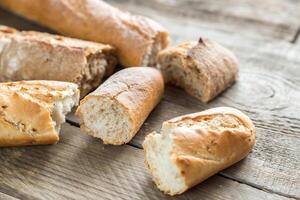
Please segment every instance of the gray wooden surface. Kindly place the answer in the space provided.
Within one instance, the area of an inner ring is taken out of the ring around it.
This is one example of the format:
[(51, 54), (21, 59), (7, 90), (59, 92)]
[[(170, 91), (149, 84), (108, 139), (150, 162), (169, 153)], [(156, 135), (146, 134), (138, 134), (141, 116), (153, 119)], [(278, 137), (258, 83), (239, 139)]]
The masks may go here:
[(51, 146), (43, 146), (32, 148), (10, 148), (2, 149), (0, 155), (2, 162), (0, 166), (1, 175), (0, 190), (17, 198), (24, 199), (54, 199), (58, 198), (75, 199), (197, 199), (197, 198), (213, 200), (234, 199), (251, 199), (255, 200), (264, 199), (272, 200), (283, 199), (288, 199), (276, 194), (271, 194), (244, 184), (229, 180), (223, 177), (216, 175), (199, 186), (194, 188), (183, 195), (175, 197), (169, 197), (164, 195), (155, 188), (143, 164), (143, 152), (136, 148), (126, 145), (118, 147), (104, 145), (100, 142), (88, 136), (80, 134), (78, 128), (68, 125), (63, 125), (61, 140), (59, 144)]
[[(56, 145), (39, 147), (6, 148), (0, 149), (1, 164), (0, 169), (0, 199), (62, 199), (198, 199), (300, 199), (300, 57), (300, 39), (298, 39), (300, 24), (300, 1), (292, 0), (288, 1), (272, 0), (263, 1), (253, 0), (234, 0), (222, 1), (192, 0), (185, 1), (167, 0), (113, 0), (109, 2), (121, 8), (149, 16), (161, 23), (170, 30), (174, 44), (181, 41), (194, 40), (201, 36), (208, 37), (217, 41), (235, 52), (240, 61), (241, 69), (239, 81), (215, 100), (206, 105), (201, 103), (178, 88), (168, 86), (162, 101), (152, 113), (135, 138), (127, 145), (116, 147), (103, 145), (101, 141), (81, 134), (76, 119), (72, 113), (68, 117), (69, 125), (64, 125), (60, 143)], [(182, 114), (199, 111), (216, 106), (231, 106), (242, 110), (252, 118), (257, 128), (257, 142), (252, 152), (246, 159), (227, 169), (184, 194), (173, 198), (165, 196), (156, 189), (143, 163), (143, 153), (140, 145), (146, 134), (154, 130), (158, 131), (163, 121)], [(50, 31), (46, 29), (0, 10), (0, 23), (21, 29)]]

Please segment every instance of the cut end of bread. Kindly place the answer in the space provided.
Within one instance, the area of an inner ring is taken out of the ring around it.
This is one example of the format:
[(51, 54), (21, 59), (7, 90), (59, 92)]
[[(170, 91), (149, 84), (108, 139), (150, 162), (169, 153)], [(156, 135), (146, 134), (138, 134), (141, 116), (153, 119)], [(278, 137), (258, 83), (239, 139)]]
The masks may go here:
[(167, 194), (172, 195), (180, 194), (187, 190), (188, 188), (181, 174), (179, 168), (177, 168), (175, 161), (172, 157), (172, 151), (173, 139), (166, 134), (161, 135), (154, 132), (147, 136), (143, 144), (144, 149), (145, 153), (145, 163), (149, 169), (155, 183), (160, 190)]
[(81, 126), (86, 133), (94, 137), (101, 138), (105, 144), (121, 145), (127, 143), (131, 140), (134, 135), (131, 120), (126, 113), (126, 110), (115, 100), (111, 98), (107, 97), (101, 97), (101, 101), (96, 97), (91, 96), (85, 100), (83, 104), (81, 104), (76, 113), (79, 117), (81, 122)]
[(70, 88), (70, 91), (67, 92), (68, 94), (60, 100), (58, 100), (53, 103), (53, 107), (51, 113), (51, 117), (52, 119), (55, 123), (55, 129), (58, 135), (62, 124), (66, 121), (66, 115), (71, 111), (73, 107), (78, 105), (79, 98), (79, 94), (76, 90), (78, 89), (76, 88)]
[(210, 94), (205, 91), (207, 91), (208, 81), (207, 77), (204, 76), (204, 74), (198, 73), (197, 66), (194, 64), (189, 65), (189, 67), (184, 67), (184, 62), (182, 57), (178, 57), (177, 54), (170, 53), (172, 54), (160, 54), (159, 63), (160, 61), (160, 68), (163, 74), (166, 83), (170, 83), (176, 86), (180, 87), (184, 89), (191, 95), (195, 97), (205, 103), (210, 100)]

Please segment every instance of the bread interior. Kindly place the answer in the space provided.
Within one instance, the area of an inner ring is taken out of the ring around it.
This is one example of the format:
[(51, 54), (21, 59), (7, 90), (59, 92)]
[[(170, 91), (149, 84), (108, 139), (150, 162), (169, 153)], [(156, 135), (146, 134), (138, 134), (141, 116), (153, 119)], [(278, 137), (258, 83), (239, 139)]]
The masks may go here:
[(162, 134), (152, 134), (148, 136), (144, 143), (146, 162), (151, 172), (155, 182), (158, 188), (168, 194), (177, 194), (186, 191), (187, 187), (180, 173), (180, 171), (175, 163), (174, 159), (172, 159), (172, 152), (173, 140), (168, 132), (173, 131), (167, 127)]
[(100, 53), (95, 53), (97, 54), (92, 54), (87, 57), (87, 65), (83, 70), (82, 78), (80, 83), (81, 87), (81, 94), (82, 98), (84, 96), (94, 88), (96, 88), (101, 82), (106, 72), (107, 68), (112, 67), (112, 63), (108, 63), (106, 59), (105, 58), (104, 54)]
[(162, 41), (163, 39), (161, 35), (159, 34), (153, 41), (152, 45), (151, 45), (148, 47), (144, 56), (142, 65), (144, 66), (148, 66), (155, 67), (157, 63), (157, 56), (159, 52), (162, 48)]
[(132, 132), (132, 126), (131, 121), (126, 113), (125, 109), (121, 106), (115, 100), (108, 97), (103, 97), (100, 99), (91, 97), (85, 103), (81, 105), (80, 113), (82, 122), (87, 133), (95, 137), (100, 138), (106, 143), (113, 144), (122, 144), (127, 142), (131, 139), (132, 135), (131, 130)]
[(55, 129), (57, 133), (59, 133), (61, 126), (61, 124), (65, 122), (66, 114), (69, 114), (67, 113), (71, 112), (72, 108), (78, 104), (79, 97), (75, 91), (68, 91), (69, 95), (66, 95), (63, 99), (55, 101), (53, 104), (52, 112), (51, 113), (51, 117), (55, 124)]
[(200, 69), (198, 69), (196, 64), (192, 62), (193, 63), (189, 63), (185, 67), (182, 60), (180, 57), (172, 56), (165, 56), (161, 62), (160, 61), (161, 65), (160, 67), (163, 73), (166, 82), (169, 82), (175, 85), (184, 89), (189, 93), (197, 98), (203, 100), (201, 101), (206, 102), (210, 99), (209, 98), (204, 92), (207, 90), (206, 87), (208, 85), (208, 81), (206, 77), (202, 74)]

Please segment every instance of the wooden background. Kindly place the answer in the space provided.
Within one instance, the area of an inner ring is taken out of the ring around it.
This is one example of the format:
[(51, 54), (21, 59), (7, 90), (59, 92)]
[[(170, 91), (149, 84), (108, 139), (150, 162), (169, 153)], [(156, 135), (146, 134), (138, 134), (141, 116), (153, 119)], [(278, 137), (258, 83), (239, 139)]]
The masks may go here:
[[(191, 199), (227, 200), (232, 199), (255, 200), (300, 199), (300, 37), (300, 0), (234, 0), (220, 1), (198, 0), (112, 0), (108, 2), (118, 7), (153, 18), (168, 28), (172, 36), (173, 44), (189, 40), (196, 40), (200, 37), (208, 37), (233, 50), (239, 59), (241, 68), (239, 81), (215, 100), (208, 104), (203, 104), (180, 89), (168, 86), (162, 101), (152, 113), (137, 135), (129, 144), (118, 147), (103, 145), (101, 141), (80, 133), (77, 120), (71, 113), (68, 117), (68, 123), (63, 126), (60, 141), (57, 145), (0, 149), (0, 199)], [(159, 131), (163, 121), (179, 115), (199, 111), (217, 106), (230, 106), (240, 109), (250, 116), (257, 128), (257, 142), (251, 154), (244, 160), (216, 175), (182, 195), (173, 197), (165, 196), (156, 189), (143, 163), (143, 153), (141, 144), (146, 134), (154, 130)], [(50, 31), (25, 20), (0, 9), (0, 23), (24, 30)]]

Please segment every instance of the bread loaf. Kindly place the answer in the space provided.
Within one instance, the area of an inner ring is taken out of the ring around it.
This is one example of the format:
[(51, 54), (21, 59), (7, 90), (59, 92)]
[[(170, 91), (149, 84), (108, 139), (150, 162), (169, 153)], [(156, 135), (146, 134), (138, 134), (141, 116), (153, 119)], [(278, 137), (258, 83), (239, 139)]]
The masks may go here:
[(59, 133), (61, 124), (65, 121), (65, 115), (71, 111), (72, 107), (78, 104), (79, 98), (79, 91), (76, 84), (63, 82), (51, 81), (23, 81), (19, 82), (0, 83), (0, 147), (7, 146), (33, 145), (50, 144), (56, 143), (59, 139)]
[(136, 66), (145, 65), (153, 66), (156, 62), (157, 53), (168, 45), (168, 34), (165, 29), (155, 22), (147, 18), (130, 14), (113, 7), (101, 0), (0, 0), (0, 6), (15, 13), (68, 36), (114, 45), (117, 49), (120, 63), (125, 66)]
[(171, 47), (164, 50), (158, 56), (158, 61), (166, 82), (173, 84), (185, 89), (190, 95), (194, 96), (205, 103), (211, 100), (234, 83), (238, 76), (238, 62), (234, 54), (220, 45), (208, 39), (200, 38), (199, 42), (189, 42), (183, 43), (175, 47)]
[(158, 188), (167, 194), (172, 195), (180, 194), (211, 176), (239, 161), (245, 157), (250, 151), (255, 143), (255, 129), (253, 123), (246, 115), (235, 109), (226, 107), (221, 107), (179, 117), (170, 120), (163, 123), (161, 133), (162, 134), (152, 133), (147, 136), (143, 144), (145, 155), (145, 162), (151, 173)]
[(162, 75), (157, 69), (148, 67), (137, 67), (135, 68), (128, 68), (120, 71), (113, 75), (107, 80), (96, 90), (87, 96), (81, 101), (76, 113), (79, 117), (80, 121), (80, 126), (84, 132), (95, 137), (101, 138), (105, 144), (111, 144), (118, 145), (128, 143), (136, 134), (147, 117), (160, 100), (164, 90), (164, 85)]
[(27, 80), (54, 80), (70, 82), (78, 84), (81, 91), (82, 97), (90, 91), (98, 86), (105, 75), (110, 75), (113, 71), (114, 66), (116, 63), (116, 59), (114, 56), (115, 50), (110, 46), (97, 43), (68, 38), (56, 35), (52, 35), (44, 33), (29, 31), (23, 31), (21, 32), (11, 28), (3, 26), (0, 26), (0, 82)]

